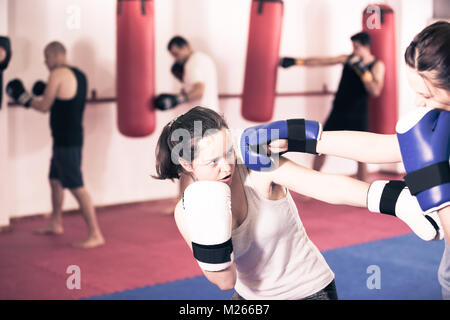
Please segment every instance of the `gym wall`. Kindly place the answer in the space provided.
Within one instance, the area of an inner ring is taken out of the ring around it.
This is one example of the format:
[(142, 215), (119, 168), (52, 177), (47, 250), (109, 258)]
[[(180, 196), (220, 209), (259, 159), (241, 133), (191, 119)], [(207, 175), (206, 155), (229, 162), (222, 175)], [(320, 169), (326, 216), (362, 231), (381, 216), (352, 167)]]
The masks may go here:
[[(89, 82), (89, 92), (95, 89), (97, 98), (115, 97), (115, 54), (116, 0), (93, 1), (85, 0), (0, 0), (0, 33), (7, 33), (12, 41), (13, 59), (4, 76), (4, 83), (15, 77), (21, 78), (28, 89), (38, 79), (47, 80), (48, 72), (44, 64), (43, 48), (51, 40), (61, 40), (67, 47), (69, 61), (86, 72)], [(85, 142), (83, 152), (83, 169), (85, 184), (96, 206), (151, 200), (177, 196), (178, 187), (177, 183), (152, 179), (150, 175), (155, 173), (155, 146), (162, 127), (175, 116), (187, 110), (189, 106), (181, 106), (173, 110), (157, 113), (157, 128), (151, 136), (144, 138), (126, 138), (117, 131), (115, 102), (87, 104), (84, 119)], [(219, 79), (219, 93), (224, 94), (241, 94), (243, 83), (249, 20), (250, 0), (155, 0), (156, 93), (178, 91), (180, 87), (169, 71), (173, 61), (166, 48), (171, 37), (176, 34), (186, 37), (194, 48), (210, 55), (215, 61)], [(51, 210), (48, 174), (51, 151), (51, 141), (48, 115), (17, 107), (6, 108), (6, 96), (0, 114), (0, 171), (2, 179), (0, 202), (0, 225), (8, 223), (10, 217), (47, 213)], [(328, 56), (351, 52), (350, 36), (360, 31), (362, 10), (373, 1), (363, 0), (284, 0), (284, 13), (280, 56)], [(403, 53), (413, 36), (425, 26), (432, 15), (432, 0), (385, 0), (397, 13), (398, 69), (400, 115), (411, 108), (413, 99), (404, 74)], [(341, 66), (322, 68), (301, 68), (279, 69), (277, 87), (278, 93), (321, 91), (324, 85), (333, 92), (337, 89), (341, 73)], [(278, 97), (275, 102), (274, 120), (301, 117), (324, 122), (331, 108), (332, 95)], [(240, 118), (240, 98), (220, 99), (220, 108), (232, 128), (243, 128), (255, 124)], [(323, 171), (347, 174), (353, 173), (356, 167), (355, 162), (330, 157), (324, 167)], [(289, 157), (309, 167), (313, 156), (296, 154)], [(67, 192), (64, 210), (77, 208), (75, 200)], [(7, 19), (1, 19), (6, 9)]]

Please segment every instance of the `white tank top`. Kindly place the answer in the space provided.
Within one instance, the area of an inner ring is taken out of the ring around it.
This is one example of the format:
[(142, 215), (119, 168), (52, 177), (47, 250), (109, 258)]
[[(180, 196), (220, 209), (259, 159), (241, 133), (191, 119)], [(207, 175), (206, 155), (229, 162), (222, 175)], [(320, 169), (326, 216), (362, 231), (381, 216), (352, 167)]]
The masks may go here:
[(286, 197), (278, 200), (269, 200), (260, 195), (253, 186), (250, 175), (244, 165), (237, 165), (238, 171), (243, 182), (248, 205), (248, 212), (246, 218), (241, 225), (232, 232), (232, 239), (234, 251), (234, 260), (237, 270), (237, 280), (234, 288), (244, 299), (281, 299), (286, 300), (301, 299), (317, 292), (326, 287), (334, 278), (334, 274), (327, 264), (321, 253), (308, 237), (298, 214), (297, 208), (288, 190), (286, 190)]

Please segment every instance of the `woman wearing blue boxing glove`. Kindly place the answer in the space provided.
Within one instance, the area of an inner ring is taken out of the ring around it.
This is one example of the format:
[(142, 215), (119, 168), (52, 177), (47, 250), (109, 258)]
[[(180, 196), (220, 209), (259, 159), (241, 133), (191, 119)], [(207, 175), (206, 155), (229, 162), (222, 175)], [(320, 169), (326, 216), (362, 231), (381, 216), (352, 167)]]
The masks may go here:
[[(400, 119), (396, 128), (397, 134), (391, 135), (386, 135), (363, 132), (335, 131), (323, 132), (320, 139), (317, 143), (317, 152), (351, 159), (368, 163), (390, 163), (402, 161), (406, 171), (405, 182), (412, 193), (416, 196), (421, 207), (426, 212), (437, 211), (446, 237), (445, 249), (439, 270), (439, 280), (441, 284), (444, 299), (450, 299), (450, 249), (449, 245), (450, 237), (450, 171), (449, 167), (450, 149), (450, 22), (439, 21), (427, 27), (416, 36), (406, 50), (405, 54), (408, 82), (416, 94), (416, 100), (417, 108)], [(268, 146), (268, 150), (275, 153), (287, 151), (288, 140), (278, 140), (273, 142)]]

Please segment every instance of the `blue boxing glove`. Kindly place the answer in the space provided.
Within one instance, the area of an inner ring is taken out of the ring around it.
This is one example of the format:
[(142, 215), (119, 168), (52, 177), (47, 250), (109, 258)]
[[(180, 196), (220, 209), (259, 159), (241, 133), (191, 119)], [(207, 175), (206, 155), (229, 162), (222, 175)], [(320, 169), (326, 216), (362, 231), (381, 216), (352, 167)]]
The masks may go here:
[(412, 194), (416, 196), (423, 211), (428, 212), (434, 211), (450, 205), (450, 169), (449, 165), (450, 149), (450, 112), (429, 108), (421, 107), (408, 114), (398, 122), (396, 127), (397, 135), (406, 172), (405, 181)]
[(321, 124), (316, 121), (312, 121), (300, 119), (285, 120), (277, 121), (245, 129), (240, 138), (239, 144), (240, 154), (244, 163), (249, 169), (257, 171), (270, 170), (276, 167), (278, 158), (268, 154), (267, 149), (267, 145), (272, 141), (279, 139), (288, 139), (288, 150), (285, 152), (300, 152), (304, 153), (317, 154), (316, 150), (317, 140), (319, 140), (322, 130)]

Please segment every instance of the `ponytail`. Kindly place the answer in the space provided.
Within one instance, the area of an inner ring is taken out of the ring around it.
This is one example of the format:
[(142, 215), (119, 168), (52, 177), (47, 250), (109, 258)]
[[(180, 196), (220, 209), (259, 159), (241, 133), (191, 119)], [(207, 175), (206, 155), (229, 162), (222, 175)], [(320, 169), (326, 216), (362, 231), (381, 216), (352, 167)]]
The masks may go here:
[(171, 179), (171, 180), (179, 178), (179, 174), (182, 169), (180, 164), (176, 164), (172, 161), (171, 156), (171, 149), (169, 144), (169, 140), (171, 135), (171, 122), (164, 127), (157, 144), (156, 152), (156, 168), (157, 176), (153, 176), (154, 178), (162, 180), (167, 179)]

